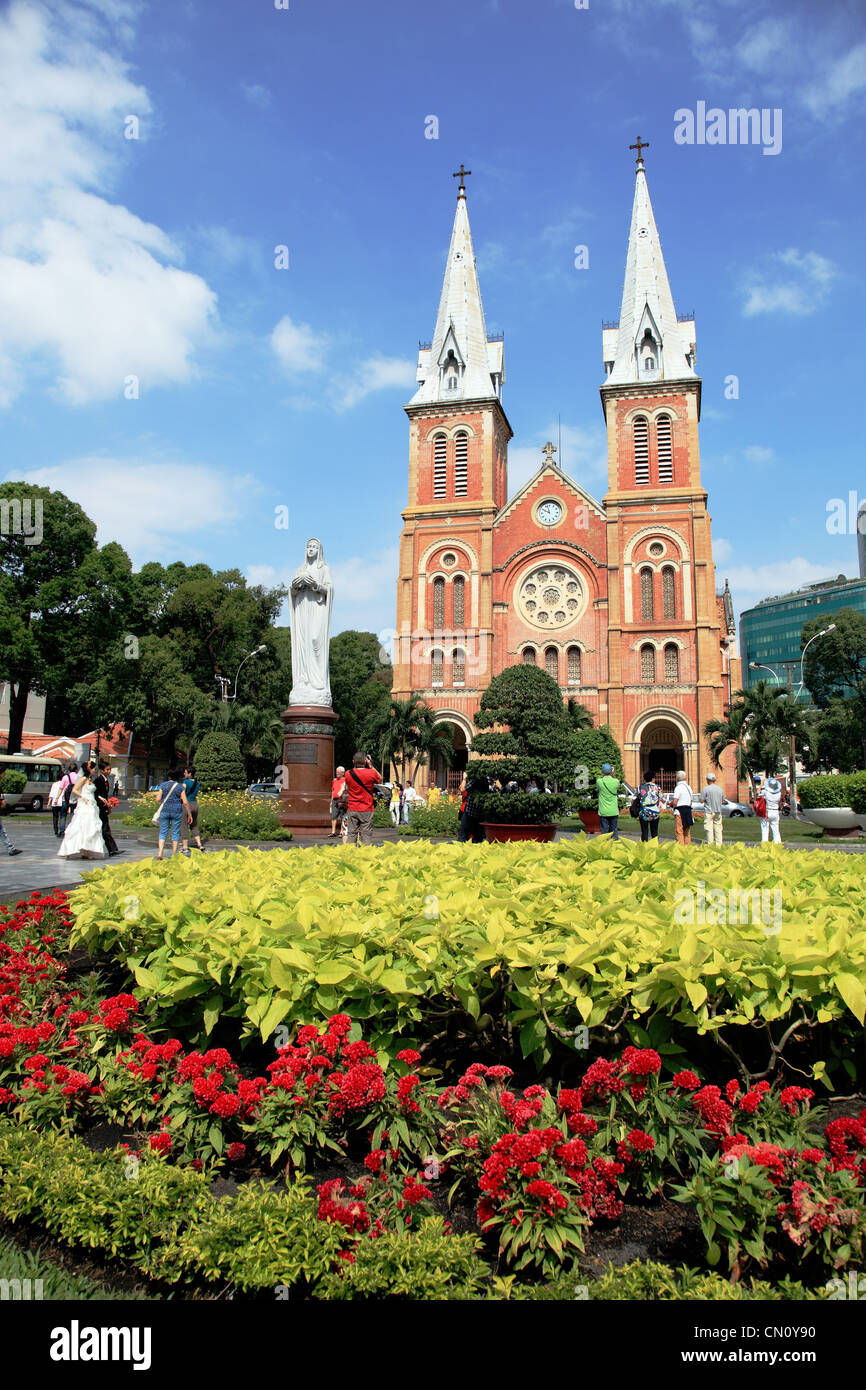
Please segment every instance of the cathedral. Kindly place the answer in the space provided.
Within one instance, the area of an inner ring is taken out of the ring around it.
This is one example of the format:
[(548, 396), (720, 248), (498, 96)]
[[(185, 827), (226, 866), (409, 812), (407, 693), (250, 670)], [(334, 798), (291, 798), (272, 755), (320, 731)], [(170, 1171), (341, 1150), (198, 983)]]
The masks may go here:
[[(676, 313), (648, 189), (642, 143), (638, 142), (633, 206), (619, 321), (602, 326), (604, 377), (600, 391), (607, 432), (608, 486), (601, 501), (559, 468), (552, 443), (540, 451), (538, 472), (509, 498), (507, 455), (512, 432), (502, 401), (505, 379), (504, 340), (486, 330), (468, 215), (463, 168), (434, 336), (419, 348), (416, 392), (405, 408), (410, 422), (408, 501), (400, 540), (393, 692), (396, 699), (418, 694), (453, 731), (452, 765), (425, 769), (429, 779), (449, 788), (459, 779), (475, 729), (474, 716), (491, 677), (519, 662), (540, 665), (558, 682), (564, 701), (573, 698), (591, 710), (595, 724), (608, 724), (622, 750), (625, 779), (633, 785), (651, 768), (668, 790), (681, 766), (696, 789), (711, 766), (701, 730), (708, 719), (722, 716), (740, 681), (730, 592), (717, 593), (706, 492), (701, 483), (698, 428), (701, 399), (693, 318)], [(727, 766), (718, 777), (728, 795), (736, 796), (735, 772)]]

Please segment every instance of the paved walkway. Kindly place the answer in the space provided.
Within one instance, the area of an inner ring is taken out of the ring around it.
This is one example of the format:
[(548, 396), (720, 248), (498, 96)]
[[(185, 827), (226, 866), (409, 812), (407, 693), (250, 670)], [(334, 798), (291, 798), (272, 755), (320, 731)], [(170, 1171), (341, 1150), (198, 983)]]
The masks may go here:
[[(35, 889), (42, 891), (57, 888), (71, 890), (81, 882), (81, 874), (96, 866), (106, 865), (111, 867), (139, 860), (155, 858), (156, 844), (147, 839), (147, 832), (115, 824), (112, 829), (122, 854), (107, 860), (69, 861), (57, 857), (59, 842), (53, 834), (51, 819), (47, 814), (43, 822), (17, 821), (14, 816), (6, 818), (8, 834), (22, 854), (10, 858), (0, 847), (0, 902), (17, 901), (28, 896)], [(290, 851), (314, 845), (334, 845), (343, 843), (326, 835), (296, 837), (293, 841), (279, 843), (208, 841), (205, 852), (250, 847), (265, 851)], [(783, 841), (789, 848), (816, 849), (859, 854), (866, 852), (866, 843), (841, 841)], [(373, 830), (374, 843), (395, 842), (400, 838), (395, 829)], [(621, 829), (621, 838), (635, 840), (640, 838), (629, 826)], [(569, 839), (577, 832), (557, 831), (556, 840)], [(694, 844), (704, 843), (702, 835), (693, 839)], [(754, 847), (761, 850), (760, 841)]]

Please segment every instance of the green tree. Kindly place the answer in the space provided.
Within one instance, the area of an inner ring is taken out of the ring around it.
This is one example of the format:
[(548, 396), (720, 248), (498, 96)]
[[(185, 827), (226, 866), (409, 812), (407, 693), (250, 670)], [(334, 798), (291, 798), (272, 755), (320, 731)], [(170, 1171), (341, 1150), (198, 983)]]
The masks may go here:
[(481, 756), (469, 764), (469, 772), (480, 778), (497, 780), (502, 788), (512, 782), (517, 783), (518, 792), (493, 791), (478, 797), (483, 819), (519, 822), (552, 821), (564, 809), (565, 799), (562, 795), (546, 796), (526, 793), (530, 782), (571, 787), (579, 762), (579, 738), (589, 736), (577, 734), (556, 682), (540, 668), (523, 664), (507, 668), (492, 680), (483, 694), (475, 722), (480, 731), (472, 741), (471, 752)]
[(0, 559), (0, 679), (10, 686), (9, 752), (19, 752), (27, 703), (31, 693), (57, 698), (87, 683), (105, 647), (121, 633), (132, 581), (131, 562), (120, 546), (113, 543), (99, 549), (95, 542), (96, 527), (82, 508), (60, 492), (19, 482), (0, 483), (0, 530), (4, 539)]
[(234, 735), (225, 731), (219, 732), (214, 731), (205, 735), (195, 752), (195, 771), (203, 789), (207, 791), (242, 789), (245, 784), (245, 767), (240, 745)]
[(829, 773), (836, 769), (843, 774), (861, 770), (864, 766), (864, 755), (860, 709), (856, 700), (850, 699), (831, 699), (826, 708), (806, 713), (806, 729), (797, 749), (808, 772)]
[(591, 711), (579, 701), (569, 697), (567, 701), (567, 712), (574, 728), (578, 731), (592, 729), (594, 725), (594, 719)]
[(726, 716), (709, 720), (704, 724), (703, 731), (712, 765), (718, 769), (722, 768), (722, 761), (729, 748), (733, 749), (735, 771), (738, 783), (746, 780), (754, 787), (755, 777), (750, 755), (748, 743), (748, 713), (744, 700), (735, 698)]
[(355, 751), (363, 751), (368, 743), (372, 751), (380, 746), (376, 731), (388, 710), (393, 668), (380, 659), (380, 641), (374, 633), (347, 630), (332, 638), (329, 647), (330, 679), (333, 707), (340, 718), (335, 730), (335, 763), (349, 766)]
[(449, 725), (441, 720), (437, 721), (433, 710), (425, 705), (419, 712), (419, 718), (414, 733), (412, 752), (414, 763), (411, 780), (415, 782), (420, 767), (427, 765), (430, 760), (436, 757), (440, 757), (449, 763), (453, 754), (453, 734)]
[[(836, 630), (812, 643), (805, 655), (804, 666), (804, 682), (818, 708), (826, 708), (835, 700), (849, 698), (854, 732), (860, 746), (860, 768), (866, 767), (866, 616), (848, 608), (843, 608), (831, 616)], [(803, 626), (801, 640), (803, 647), (819, 631), (827, 626), (826, 618), (815, 617)]]

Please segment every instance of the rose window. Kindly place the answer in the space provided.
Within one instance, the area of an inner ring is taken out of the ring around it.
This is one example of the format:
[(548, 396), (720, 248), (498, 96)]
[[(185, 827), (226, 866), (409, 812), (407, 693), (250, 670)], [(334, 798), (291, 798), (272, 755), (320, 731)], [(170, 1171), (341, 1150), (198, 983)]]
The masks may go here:
[(534, 626), (551, 630), (577, 620), (585, 604), (584, 586), (576, 574), (562, 566), (543, 566), (527, 573), (519, 584), (516, 594), (516, 606), (523, 617)]

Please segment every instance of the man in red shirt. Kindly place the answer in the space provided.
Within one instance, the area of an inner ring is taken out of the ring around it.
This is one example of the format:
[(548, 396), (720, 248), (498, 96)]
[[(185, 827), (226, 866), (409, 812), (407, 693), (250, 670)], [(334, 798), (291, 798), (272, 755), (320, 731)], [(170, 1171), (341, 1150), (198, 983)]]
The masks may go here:
[(331, 837), (338, 837), (338, 823), (342, 817), (342, 811), (339, 803), (344, 791), (345, 783), (345, 768), (338, 765), (332, 784), (330, 812), (332, 828)]
[(347, 843), (372, 844), (372, 826), (374, 810), (373, 787), (381, 781), (381, 774), (375, 769), (369, 756), (362, 753), (356, 753), (353, 758), (353, 767), (348, 771), (345, 781), (348, 794)]

